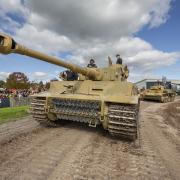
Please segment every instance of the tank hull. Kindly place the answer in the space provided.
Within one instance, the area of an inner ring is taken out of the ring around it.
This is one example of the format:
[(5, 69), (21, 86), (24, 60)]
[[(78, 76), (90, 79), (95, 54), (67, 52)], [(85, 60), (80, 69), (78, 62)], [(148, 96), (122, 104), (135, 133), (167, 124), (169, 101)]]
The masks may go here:
[(142, 94), (142, 98), (143, 100), (147, 100), (158, 101), (163, 103), (167, 102), (171, 102), (174, 101), (175, 97), (175, 92), (172, 92), (174, 91), (167, 89), (162, 88), (164, 87), (160, 87), (163, 89), (155, 90), (151, 89), (146, 91)]
[(160, 95), (156, 95), (152, 94), (148, 95), (147, 94), (143, 96), (143, 99), (146, 100), (161, 101), (162, 96)]
[(125, 82), (97, 82), (88, 80), (80, 82), (79, 81), (75, 81), (67, 82), (69, 81), (54, 82), (52, 83), (49, 91), (32, 96), (33, 99), (31, 104), (32, 114), (35, 120), (36, 120), (42, 124), (53, 126), (55, 126), (57, 122), (60, 122), (60, 120), (75, 121), (86, 123), (90, 126), (95, 127), (98, 125), (102, 124), (103, 128), (107, 130), (111, 134), (114, 136), (124, 137), (133, 140), (137, 138), (138, 130), (138, 121), (139, 101), (137, 95), (132, 95), (133, 84)]

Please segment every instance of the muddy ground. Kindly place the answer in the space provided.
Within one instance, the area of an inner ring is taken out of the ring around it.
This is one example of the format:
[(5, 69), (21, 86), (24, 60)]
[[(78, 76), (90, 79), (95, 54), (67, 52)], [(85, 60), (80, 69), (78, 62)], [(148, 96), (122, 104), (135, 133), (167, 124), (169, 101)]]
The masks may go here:
[(175, 102), (165, 104), (153, 102), (142, 102), (140, 113), (140, 139), (134, 143), (116, 139), (109, 136), (101, 127), (97, 128), (90, 128), (85, 125), (77, 123), (66, 123), (57, 128), (45, 128), (41, 127), (29, 117), (23, 120), (5, 124), (0, 126), (0, 179), (13, 180), (47, 180), (63, 179), (67, 180), (76, 179), (95, 179), (99, 180), (138, 179), (180, 179), (180, 118), (180, 99)]

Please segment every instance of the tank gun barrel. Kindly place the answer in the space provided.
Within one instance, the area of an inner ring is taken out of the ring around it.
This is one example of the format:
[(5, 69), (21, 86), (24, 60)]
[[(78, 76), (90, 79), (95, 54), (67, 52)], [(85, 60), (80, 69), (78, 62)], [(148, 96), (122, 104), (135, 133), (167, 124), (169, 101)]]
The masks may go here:
[(90, 79), (95, 80), (99, 80), (101, 75), (98, 71), (94, 69), (84, 68), (81, 67), (70, 63), (68, 63), (58, 58), (51, 56), (45, 54), (28, 48), (22, 45), (15, 42), (11, 37), (0, 33), (0, 53), (5, 54), (15, 53), (28, 56), (31, 57), (36, 58), (43, 61), (56, 65), (64, 67), (73, 71), (74, 72), (76, 72), (88, 77)]

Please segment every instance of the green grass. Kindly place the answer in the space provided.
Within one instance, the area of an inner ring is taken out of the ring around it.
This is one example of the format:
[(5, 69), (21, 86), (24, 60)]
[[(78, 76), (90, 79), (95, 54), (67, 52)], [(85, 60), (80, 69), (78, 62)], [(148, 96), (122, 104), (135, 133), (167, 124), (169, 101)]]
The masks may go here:
[(15, 121), (22, 118), (23, 117), (27, 116), (28, 114), (27, 110), (28, 110), (29, 107), (27, 106), (19, 106), (21, 107), (5, 108), (0, 108), (0, 124), (11, 121)]

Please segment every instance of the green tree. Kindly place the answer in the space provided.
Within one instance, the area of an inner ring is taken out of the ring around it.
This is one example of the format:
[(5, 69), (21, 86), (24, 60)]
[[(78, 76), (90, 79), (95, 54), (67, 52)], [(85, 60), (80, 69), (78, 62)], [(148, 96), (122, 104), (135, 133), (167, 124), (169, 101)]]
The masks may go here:
[(45, 87), (47, 89), (51, 88), (50, 87), (50, 82), (46, 82)]
[(27, 89), (31, 86), (30, 85), (29, 81), (27, 77), (24, 73), (20, 72), (14, 72), (10, 74), (6, 81), (6, 87), (10, 89), (14, 88), (15, 89)]
[(39, 87), (42, 88), (44, 87), (44, 85), (42, 81), (39, 82)]
[(0, 81), (0, 88), (5, 88), (5, 83), (6, 85), (5, 81), (1, 80)]
[(42, 81), (40, 81), (38, 85), (38, 91), (41, 91), (44, 87), (44, 85)]
[(30, 83), (30, 87), (34, 89), (38, 88), (38, 83), (34, 81), (33, 81), (31, 82)]

